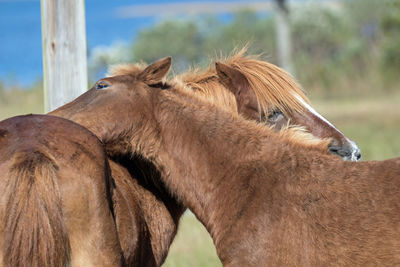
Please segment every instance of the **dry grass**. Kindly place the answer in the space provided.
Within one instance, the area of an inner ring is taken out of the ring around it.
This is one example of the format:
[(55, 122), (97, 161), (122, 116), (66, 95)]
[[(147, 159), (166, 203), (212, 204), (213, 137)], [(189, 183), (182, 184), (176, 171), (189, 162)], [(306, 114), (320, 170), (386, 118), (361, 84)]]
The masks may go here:
[(13, 116), (26, 114), (31, 113), (40, 114), (44, 112), (43, 103), (43, 94), (41, 89), (37, 87), (37, 89), (25, 91), (21, 90), (0, 91), (0, 120), (2, 120)]
[(188, 266), (195, 267), (218, 266), (222, 266), (217, 256), (216, 251), (210, 236), (204, 227), (195, 217), (192, 213), (188, 212), (181, 219), (178, 233), (171, 247), (166, 262), (162, 265), (165, 267), (184, 267)]
[(362, 99), (334, 100), (312, 101), (313, 106), (347, 136), (358, 143), (362, 153), (362, 160), (381, 160), (400, 156), (400, 105), (400, 89), (388, 95), (377, 96), (372, 98), (366, 97)]

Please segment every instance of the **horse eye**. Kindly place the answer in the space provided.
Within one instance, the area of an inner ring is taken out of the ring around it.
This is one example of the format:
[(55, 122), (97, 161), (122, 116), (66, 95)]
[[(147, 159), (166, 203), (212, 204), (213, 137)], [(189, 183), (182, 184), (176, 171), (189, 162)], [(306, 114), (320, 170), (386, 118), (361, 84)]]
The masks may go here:
[(277, 110), (273, 110), (269, 115), (268, 113), (268, 121), (272, 121), (272, 122), (276, 121), (282, 117), (283, 115), (283, 113), (279, 110), (275, 109)]
[(109, 87), (109, 84), (103, 81), (100, 81), (96, 83), (95, 88), (96, 90), (100, 90), (105, 89)]

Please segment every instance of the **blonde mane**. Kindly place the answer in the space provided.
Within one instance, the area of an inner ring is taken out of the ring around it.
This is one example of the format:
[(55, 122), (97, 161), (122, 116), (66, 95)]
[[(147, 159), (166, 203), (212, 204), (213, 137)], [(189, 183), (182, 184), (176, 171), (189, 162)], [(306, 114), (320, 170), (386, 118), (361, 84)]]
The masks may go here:
[(304, 106), (295, 95), (297, 95), (307, 103), (309, 103), (308, 99), (305, 95), (301, 87), (289, 73), (275, 65), (265, 61), (259, 60), (259, 56), (243, 56), (246, 52), (247, 48), (245, 47), (235, 54), (226, 59), (226, 64), (241, 71), (247, 79), (255, 93), (261, 110), (266, 113), (268, 106), (272, 105), (278, 108), (285, 113), (291, 113), (292, 111), (296, 111), (300, 112), (304, 110)]
[(210, 65), (206, 70), (201, 70), (198, 68), (194, 68), (184, 73), (179, 75), (174, 78), (174, 82), (180, 85), (183, 90), (189, 92), (193, 93), (197, 96), (206, 100), (228, 111), (237, 112), (237, 103), (234, 95), (221, 84), (218, 77), (214, 67)]
[[(328, 138), (319, 138), (307, 131), (307, 129), (301, 126), (295, 126), (288, 124), (277, 132), (274, 129), (274, 125), (270, 126), (252, 121), (250, 121), (241, 116), (236, 110), (232, 111), (225, 107), (226, 111), (236, 118), (240, 118), (246, 124), (246, 128), (252, 130), (249, 132), (260, 132), (260, 136), (264, 134), (266, 129), (275, 136), (280, 139), (283, 143), (287, 143), (303, 149), (309, 149), (314, 151), (318, 151), (324, 154), (328, 154), (327, 148), (332, 139)], [(204, 91), (204, 87), (206, 89), (215, 90), (212, 86), (218, 83), (216, 86), (217, 90), (228, 92), (218, 81), (216, 76), (207, 76), (206, 72), (201, 72), (205, 76), (198, 75), (193, 71), (188, 74), (184, 73), (185, 77), (193, 75), (193, 79), (198, 80), (202, 85), (202, 79), (211, 79), (212, 83), (208, 80), (204, 82), (207, 86), (198, 88), (198, 84), (193, 84), (197, 87), (194, 89), (181, 81), (181, 79), (176, 79), (176, 83), (172, 87), (182, 94), (179, 96), (187, 96), (187, 99), (181, 99), (188, 105), (193, 102), (189, 99), (197, 99), (203, 102), (203, 106), (211, 105), (220, 108), (225, 108), (216, 101), (216, 97), (209, 98)], [(235, 100), (233, 93), (228, 94)]]
[[(258, 104), (260, 109), (264, 114), (268, 114), (268, 108), (273, 106), (279, 109), (285, 114), (289, 114), (295, 111), (300, 112), (304, 111), (305, 107), (296, 96), (300, 97), (304, 102), (309, 103), (308, 99), (305, 95), (301, 87), (289, 73), (273, 64), (260, 60), (258, 56), (245, 56), (247, 46), (237, 52), (235, 51), (225, 59), (218, 59), (223, 63), (240, 71), (247, 79), (257, 98)], [(195, 69), (189, 71), (176, 77), (176, 80), (180, 80), (188, 87), (189, 87), (197, 93), (211, 99), (211, 101), (221, 105), (228, 105), (229, 109), (235, 110), (236, 106), (236, 102), (233, 94), (220, 83), (214, 66), (210, 65), (206, 70), (202, 71)]]
[(147, 66), (145, 63), (141, 62), (142, 63), (130, 64), (119, 64), (110, 66), (107, 72), (106, 77), (109, 77), (123, 75), (129, 75), (133, 76), (140, 72)]

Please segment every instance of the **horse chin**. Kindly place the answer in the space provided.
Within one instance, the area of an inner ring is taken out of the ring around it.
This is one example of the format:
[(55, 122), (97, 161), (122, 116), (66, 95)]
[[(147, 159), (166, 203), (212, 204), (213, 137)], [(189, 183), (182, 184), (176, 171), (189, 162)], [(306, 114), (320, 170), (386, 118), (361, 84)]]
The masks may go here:
[(342, 159), (346, 161), (353, 161), (357, 162), (361, 160), (359, 159), (352, 154), (351, 156), (343, 156)]

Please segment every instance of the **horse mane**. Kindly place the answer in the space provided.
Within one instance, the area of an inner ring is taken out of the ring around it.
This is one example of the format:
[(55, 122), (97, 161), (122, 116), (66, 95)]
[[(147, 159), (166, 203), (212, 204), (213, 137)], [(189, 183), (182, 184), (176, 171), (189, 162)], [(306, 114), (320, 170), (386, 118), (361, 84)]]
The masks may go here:
[(118, 64), (110, 66), (107, 72), (106, 77), (118, 76), (123, 75), (127, 75), (134, 76), (140, 72), (147, 66), (145, 63), (141, 62), (142, 63), (130, 64)]
[[(282, 69), (270, 63), (259, 60), (259, 56), (244, 56), (247, 50), (247, 46), (237, 52), (234, 51), (226, 60), (225, 64), (238, 69), (245, 75), (254, 91), (258, 100), (261, 110), (266, 114), (268, 106), (274, 105), (283, 112), (290, 113), (294, 111), (300, 112), (305, 108), (294, 94), (298, 94), (307, 104), (309, 101), (303, 92), (300, 86), (291, 75)], [(188, 97), (199, 98), (203, 102), (209, 103), (232, 113), (232, 115), (241, 117), (237, 112), (237, 106), (235, 96), (221, 84), (218, 77), (214, 66), (210, 65), (207, 69), (203, 70), (195, 67), (184, 73), (176, 76), (168, 83), (168, 87), (172, 87)], [(288, 125), (279, 131), (279, 136), (294, 145), (298, 145), (320, 151), (326, 154), (326, 148), (330, 142), (330, 138), (321, 139), (314, 136), (301, 126), (290, 126)], [(148, 65), (142, 63), (136, 64), (123, 64), (111, 66), (108, 72), (108, 76), (129, 75), (134, 77)], [(260, 124), (261, 128), (273, 128), (274, 126), (268, 127), (264, 124)]]
[(210, 65), (206, 70), (202, 70), (199, 68), (194, 67), (186, 72), (181, 74), (174, 77), (173, 81), (177, 84), (179, 84), (181, 89), (188, 92), (192, 92), (197, 95), (197, 96), (217, 105), (221, 108), (234, 112), (238, 111), (237, 110), (237, 103), (234, 95), (221, 84), (218, 77), (214, 67)]
[(248, 56), (244, 56), (247, 50), (246, 46), (239, 51), (226, 59), (226, 64), (239, 70), (245, 75), (254, 91), (260, 107), (263, 112), (267, 112), (266, 108), (271, 103), (282, 111), (287, 113), (291, 113), (291, 111), (304, 111), (304, 106), (295, 95), (297, 95), (307, 103), (310, 102), (304, 93), (301, 87), (289, 73), (275, 65), (265, 61), (259, 60), (260, 56), (252, 55)]
[[(260, 60), (260, 56), (252, 55), (245, 55), (247, 51), (247, 46), (239, 50), (235, 50), (225, 59), (221, 57), (216, 59), (231, 67), (239, 70), (247, 79), (257, 98), (259, 108), (264, 114), (268, 114), (268, 108), (272, 105), (276, 107), (286, 114), (290, 114), (294, 111), (300, 112), (304, 111), (305, 107), (296, 96), (300, 97), (304, 102), (309, 103), (308, 99), (304, 93), (301, 87), (289, 73), (273, 64)], [(200, 71), (197, 67), (187, 72), (176, 77), (177, 80), (181, 80), (185, 85), (202, 94), (206, 95), (216, 102), (220, 99), (226, 98), (225, 103), (228, 103), (233, 110), (236, 107), (233, 94), (226, 90), (219, 81), (215, 68), (212, 63), (206, 70)]]

